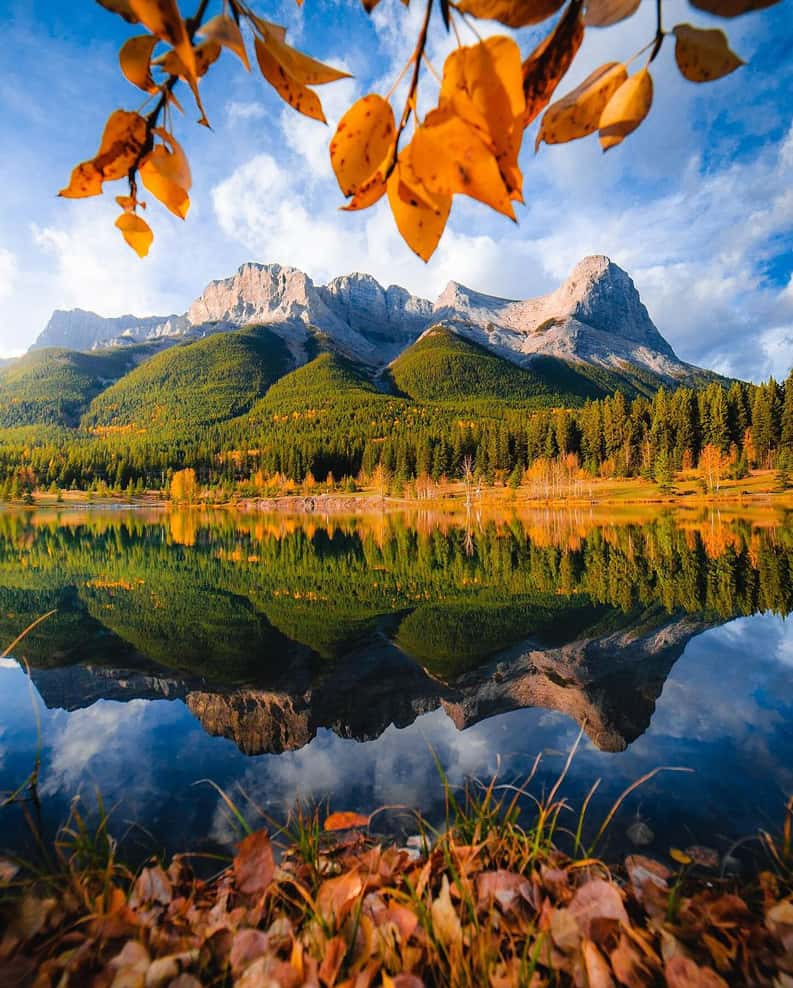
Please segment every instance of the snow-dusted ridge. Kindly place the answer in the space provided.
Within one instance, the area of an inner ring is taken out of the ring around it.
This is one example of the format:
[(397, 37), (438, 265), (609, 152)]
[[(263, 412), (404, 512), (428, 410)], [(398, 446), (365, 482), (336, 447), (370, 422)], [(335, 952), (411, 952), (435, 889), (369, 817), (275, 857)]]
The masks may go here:
[(284, 339), (299, 364), (311, 355), (310, 339), (318, 329), (342, 352), (376, 368), (382, 368), (438, 323), (518, 364), (529, 364), (539, 354), (606, 367), (623, 367), (627, 364), (670, 380), (686, 376), (696, 369), (680, 360), (653, 323), (629, 275), (604, 255), (585, 257), (559, 288), (545, 296), (520, 300), (495, 298), (451, 281), (434, 304), (397, 286), (382, 287), (370, 274), (353, 273), (319, 286), (301, 270), (276, 264), (246, 263), (230, 278), (211, 282), (183, 316), (137, 318), (130, 316), (107, 319), (82, 310), (56, 311), (34, 346), (63, 346), (83, 350), (145, 342), (165, 345), (254, 323), (265, 324)]

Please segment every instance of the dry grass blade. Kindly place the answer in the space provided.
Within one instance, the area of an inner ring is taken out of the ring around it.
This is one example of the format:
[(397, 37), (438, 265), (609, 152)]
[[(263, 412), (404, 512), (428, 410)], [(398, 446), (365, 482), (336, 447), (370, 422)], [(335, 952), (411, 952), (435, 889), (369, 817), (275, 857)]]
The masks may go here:
[(12, 652), (34, 629), (56, 613), (58, 609), (54, 609), (34, 620), (7, 648), (7, 649), (0, 654), (0, 658), (5, 658), (10, 656)]

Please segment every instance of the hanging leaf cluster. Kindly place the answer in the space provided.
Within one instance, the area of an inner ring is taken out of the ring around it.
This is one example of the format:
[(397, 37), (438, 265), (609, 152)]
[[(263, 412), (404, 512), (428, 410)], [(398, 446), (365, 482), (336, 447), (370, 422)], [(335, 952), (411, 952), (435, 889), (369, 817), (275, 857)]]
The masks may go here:
[[(534, 145), (564, 143), (597, 133), (603, 150), (617, 146), (645, 120), (653, 104), (652, 64), (667, 37), (674, 38), (674, 58), (683, 77), (696, 84), (720, 79), (744, 64), (722, 31), (680, 23), (667, 32), (662, 25), (663, 0), (657, 0), (656, 32), (643, 49), (623, 61), (609, 61), (597, 68), (577, 87), (551, 104), (555, 91), (576, 57), (587, 30), (606, 28), (636, 14), (641, 0), (424, 0), (424, 16), (414, 50), (388, 96), (370, 92), (348, 109), (330, 141), (330, 161), (349, 211), (367, 209), (385, 197), (401, 235), (417, 256), (429, 261), (443, 235), (455, 195), (465, 195), (516, 221), (515, 203), (523, 203), (523, 177), (519, 162), (525, 130), (542, 114)], [(203, 78), (226, 51), (234, 55), (248, 71), (256, 64), (265, 82), (294, 110), (317, 121), (326, 122), (317, 88), (349, 75), (289, 45), (286, 29), (253, 11), (244, 0), (198, 0), (194, 16), (183, 17), (176, 0), (96, 0), (102, 7), (126, 20), (137, 32), (124, 43), (118, 57), (123, 76), (147, 96), (139, 111), (115, 110), (108, 119), (95, 157), (77, 164), (61, 197), (82, 198), (102, 195), (105, 182), (124, 180), (129, 188), (115, 198), (122, 211), (115, 224), (128, 244), (143, 258), (152, 246), (153, 232), (141, 213), (147, 205), (139, 196), (139, 183), (173, 214), (185, 220), (190, 207), (191, 172), (185, 153), (174, 135), (174, 112), (185, 113), (175, 89), (184, 82), (196, 106), (199, 124), (210, 127), (199, 91)], [(513, 36), (497, 35), (481, 40), (474, 21), (495, 20), (515, 31), (555, 18), (548, 35), (525, 57)], [(692, 7), (726, 19), (770, 6), (780, 0), (690, 0)], [(436, 9), (443, 30), (453, 31), (458, 43), (439, 73), (428, 60), (427, 45)], [(409, 79), (400, 111), (395, 113), (394, 95), (404, 77)], [(380, 0), (361, 0), (368, 14)], [(475, 42), (467, 45), (460, 40), (467, 29)], [(420, 88), (432, 76), (430, 97)], [(419, 115), (419, 99), (432, 108)]]

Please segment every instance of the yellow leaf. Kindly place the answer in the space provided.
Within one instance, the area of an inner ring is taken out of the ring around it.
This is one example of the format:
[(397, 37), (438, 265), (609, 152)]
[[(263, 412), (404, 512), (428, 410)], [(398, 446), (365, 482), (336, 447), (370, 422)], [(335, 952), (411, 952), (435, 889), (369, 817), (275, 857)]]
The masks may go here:
[(375, 204), (386, 194), (387, 186), (384, 170), (377, 171), (373, 177), (361, 185), (347, 203), (341, 208), (345, 211), (356, 211), (368, 208)]
[(517, 28), (542, 22), (559, 10), (565, 0), (461, 0), (457, 5), (461, 11), (482, 19), (496, 20), (510, 27)]
[(533, 50), (523, 63), (523, 84), (525, 100), (524, 127), (528, 126), (548, 104), (557, 86), (569, 68), (581, 45), (584, 35), (584, 27), (581, 15), (581, 0), (572, 0), (552, 32)]
[(122, 72), (131, 83), (146, 92), (155, 92), (157, 88), (151, 75), (150, 67), (152, 52), (159, 40), (155, 36), (148, 34), (133, 37), (127, 40), (120, 50), (119, 59)]
[(485, 120), (488, 134), (496, 145), (512, 129), (516, 117), (522, 114), (525, 108), (520, 50), (512, 39), (504, 36), (496, 36), (470, 47), (457, 48), (447, 59), (444, 68), (439, 105), (447, 101), (453, 102), (455, 96), (465, 94), (476, 115), (469, 122), (476, 125), (479, 120)]
[(188, 80), (196, 81), (195, 58), (186, 25), (179, 12), (176, 0), (129, 0), (129, 4), (133, 12), (140, 22), (156, 37), (171, 44), (184, 65)]
[(675, 51), (675, 59), (682, 75), (688, 80), (696, 83), (712, 81), (727, 75), (745, 63), (730, 49), (725, 33), (717, 29), (700, 29), (688, 24), (680, 24), (673, 29), (676, 38)]
[(767, 8), (781, 1), (779, 0), (691, 0), (692, 6), (699, 9), (718, 16), (729, 18), (735, 17), (748, 12)]
[(377, 94), (369, 94), (356, 102), (343, 116), (330, 143), (330, 155), (332, 166), (342, 192), (347, 197), (356, 193), (360, 187), (371, 180), (394, 145), (396, 129), (393, 111), (390, 104)]
[(683, 851), (676, 848), (671, 848), (669, 852), (669, 856), (678, 863), (684, 865), (688, 865), (692, 863), (692, 858)]
[(134, 212), (137, 207), (146, 208), (146, 203), (138, 201), (134, 196), (117, 196), (116, 199), (117, 204), (126, 212)]
[(432, 902), (431, 909), (432, 926), (434, 934), (439, 941), (447, 948), (458, 948), (462, 946), (462, 928), (459, 918), (451, 900), (449, 881), (445, 874), (443, 877), (441, 891), (436, 899)]
[(443, 233), (451, 207), (452, 197), (448, 195), (434, 197), (434, 208), (417, 199), (408, 202), (400, 194), (400, 186), (402, 179), (403, 164), (401, 157), (387, 183), (388, 200), (398, 229), (404, 240), (413, 251), (426, 262), (433, 254)]
[(161, 139), (167, 145), (170, 152), (166, 169), (167, 176), (186, 191), (189, 191), (192, 185), (192, 176), (187, 158), (181, 146), (170, 132), (162, 128), (155, 128), (152, 133)]
[(512, 39), (498, 35), (471, 47), (457, 49), (446, 59), (439, 103), (451, 107), (456, 115), (472, 126), (492, 149), (503, 181), (511, 199), (522, 200), (522, 175), (517, 165), (522, 142), (525, 102), (520, 51)]
[(550, 106), (544, 114), (535, 144), (535, 150), (544, 141), (548, 144), (557, 144), (581, 138), (595, 132), (598, 128), (602, 112), (613, 94), (627, 80), (627, 70), (622, 63), (610, 62), (601, 66), (592, 73), (575, 89)]
[(605, 27), (621, 21), (633, 15), (639, 8), (640, 0), (587, 0), (584, 20), (585, 26)]
[(612, 95), (604, 108), (599, 122), (600, 143), (605, 151), (620, 143), (642, 123), (651, 108), (653, 96), (653, 83), (648, 69), (644, 68), (626, 80)]
[(232, 18), (225, 14), (218, 14), (201, 27), (198, 34), (234, 52), (242, 62), (246, 69), (250, 72), (250, 64), (240, 28)]
[(153, 234), (147, 223), (140, 217), (133, 213), (123, 212), (116, 221), (115, 225), (122, 233), (125, 240), (136, 252), (140, 258), (146, 257), (153, 241)]
[(411, 163), (416, 175), (429, 192), (435, 195), (466, 194), (515, 220), (515, 215), (509, 195), (493, 152), (483, 141), (475, 129), (448, 108), (440, 108), (428, 114), (423, 124), (417, 129), (412, 142)]
[(288, 75), (304, 86), (311, 86), (324, 84), (350, 77), (348, 73), (324, 64), (285, 43), (285, 31), (276, 25), (272, 25), (261, 19), (257, 19), (262, 31), (262, 41), (272, 56)]
[(326, 122), (320, 101), (316, 94), (305, 85), (299, 82), (285, 70), (283, 66), (273, 55), (265, 43), (261, 39), (255, 38), (255, 47), (258, 63), (263, 76), (273, 87), (283, 100), (299, 112), (313, 119)]
[(79, 164), (72, 170), (69, 185), (59, 191), (58, 195), (65, 198), (79, 198), (90, 197), (102, 194), (102, 187), (103, 181), (101, 173), (92, 160)]
[(172, 212), (181, 219), (186, 218), (190, 205), (188, 194), (191, 183), (190, 171), (186, 158), (179, 145), (168, 135), (171, 149), (159, 144), (142, 160), (139, 170), (141, 179), (145, 187)]

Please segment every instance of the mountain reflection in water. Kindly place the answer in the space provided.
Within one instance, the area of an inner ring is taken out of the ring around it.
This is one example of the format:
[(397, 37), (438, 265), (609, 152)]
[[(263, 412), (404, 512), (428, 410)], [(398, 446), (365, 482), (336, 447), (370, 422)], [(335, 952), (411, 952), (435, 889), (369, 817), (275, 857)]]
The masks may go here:
[[(321, 519), (244, 515), (227, 512), (86, 511), (0, 513), (0, 642), (11, 641), (32, 619), (54, 608), (58, 612), (27, 637), (17, 656), (28, 661), (37, 692), (47, 711), (104, 712), (108, 701), (162, 708), (155, 701), (179, 701), (210, 737), (229, 739), (245, 757), (298, 752), (327, 731), (341, 740), (373, 741), (392, 729), (434, 723), (433, 712), (461, 732), (511, 712), (533, 709), (539, 717), (557, 716), (553, 747), (566, 744), (573, 724), (581, 726), (596, 752), (623, 753), (648, 730), (669, 674), (693, 638), (739, 617), (769, 612), (785, 617), (793, 607), (793, 525), (777, 513), (752, 519), (658, 514), (607, 522), (586, 511), (472, 520), (426, 514)], [(23, 765), (25, 700), (21, 693), (0, 737), (0, 789), (15, 787), (8, 769)], [(793, 755), (789, 717), (793, 691), (775, 686), (770, 724)], [(533, 758), (543, 731), (533, 738), (507, 728), (500, 749)], [(169, 747), (152, 756), (162, 777), (173, 774), (183, 730), (170, 727)], [(785, 774), (771, 772), (766, 781), (769, 788), (785, 785)], [(196, 756), (194, 780), (209, 772)], [(754, 726), (767, 749), (770, 741), (761, 724)]]

